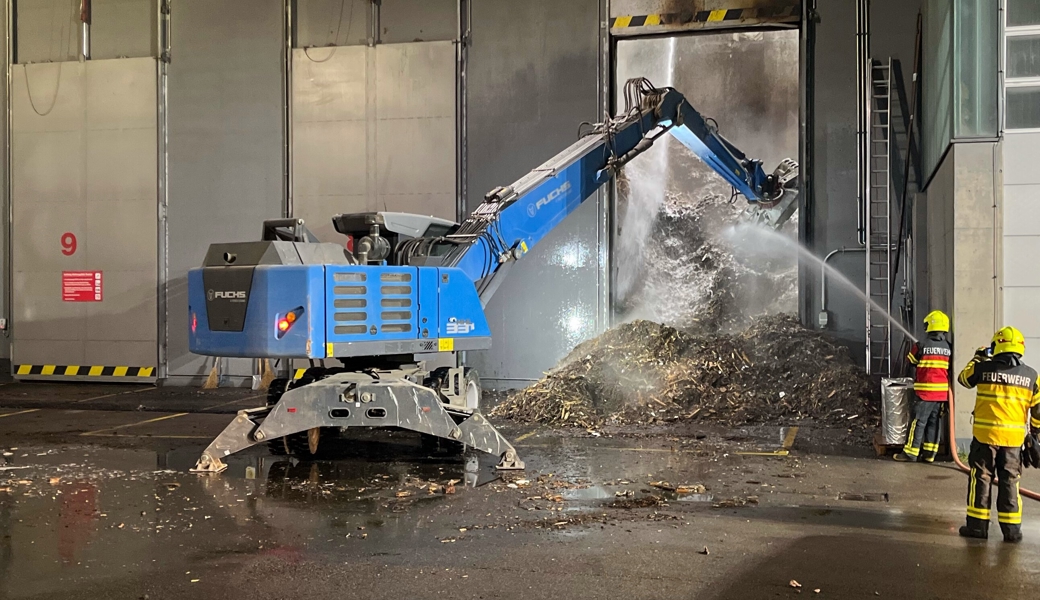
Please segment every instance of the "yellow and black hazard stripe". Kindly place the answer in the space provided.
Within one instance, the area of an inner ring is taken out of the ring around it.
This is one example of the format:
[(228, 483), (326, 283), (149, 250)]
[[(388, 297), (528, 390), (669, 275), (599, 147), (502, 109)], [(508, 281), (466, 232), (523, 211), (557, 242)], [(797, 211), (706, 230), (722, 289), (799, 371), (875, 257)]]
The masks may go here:
[(149, 378), (154, 377), (155, 367), (105, 366), (77, 366), (55, 365), (17, 365), (14, 372), (15, 376), (43, 376), (66, 377), (126, 377)]
[(793, 5), (750, 8), (740, 8), (722, 9), (680, 13), (665, 13), (642, 15), (627, 15), (610, 18), (610, 29), (618, 29), (663, 26), (679, 26), (693, 24), (722, 23), (731, 23), (735, 24), (748, 21), (778, 21), (785, 22), (800, 19), (800, 12), (798, 3)]
[(299, 368), (294, 370), (293, 377), (294, 380), (298, 380), (302, 378), (304, 374), (307, 370), (306, 368)]

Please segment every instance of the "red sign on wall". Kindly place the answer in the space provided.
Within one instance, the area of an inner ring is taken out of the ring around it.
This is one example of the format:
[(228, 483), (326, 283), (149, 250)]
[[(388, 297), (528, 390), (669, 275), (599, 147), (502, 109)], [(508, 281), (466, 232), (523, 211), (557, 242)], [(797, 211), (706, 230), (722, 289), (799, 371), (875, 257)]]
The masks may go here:
[(103, 282), (102, 271), (62, 271), (62, 300), (66, 302), (99, 302), (103, 300)]

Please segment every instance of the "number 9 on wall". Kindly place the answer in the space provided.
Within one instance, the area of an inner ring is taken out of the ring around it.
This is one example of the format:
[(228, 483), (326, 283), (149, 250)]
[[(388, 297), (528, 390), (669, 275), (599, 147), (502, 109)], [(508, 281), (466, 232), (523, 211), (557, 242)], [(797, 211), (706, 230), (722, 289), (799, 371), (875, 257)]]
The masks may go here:
[(62, 234), (60, 241), (62, 254), (66, 256), (71, 256), (77, 251), (77, 238), (72, 232), (66, 232)]

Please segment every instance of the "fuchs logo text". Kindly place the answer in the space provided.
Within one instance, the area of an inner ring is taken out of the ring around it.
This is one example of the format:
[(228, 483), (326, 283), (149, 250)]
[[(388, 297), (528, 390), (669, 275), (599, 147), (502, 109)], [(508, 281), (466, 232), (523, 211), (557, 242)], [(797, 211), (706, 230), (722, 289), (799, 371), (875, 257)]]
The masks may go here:
[(208, 296), (210, 300), (218, 299), (235, 300), (243, 300), (247, 298), (247, 291), (222, 291), (208, 290)]
[(534, 217), (541, 208), (558, 199), (565, 193), (571, 189), (571, 185), (569, 181), (564, 181), (560, 186), (550, 192), (544, 197), (540, 199), (535, 203), (528, 206), (528, 210), (529, 216)]

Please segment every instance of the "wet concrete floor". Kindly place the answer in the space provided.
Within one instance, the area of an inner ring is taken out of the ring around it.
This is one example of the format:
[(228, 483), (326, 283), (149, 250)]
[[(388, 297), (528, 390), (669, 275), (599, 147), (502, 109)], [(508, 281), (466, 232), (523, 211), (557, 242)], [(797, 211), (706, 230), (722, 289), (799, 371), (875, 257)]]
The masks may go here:
[[(964, 541), (955, 534), (963, 518), (964, 476), (945, 466), (906, 465), (872, 459), (861, 452), (820, 453), (811, 442), (826, 432), (769, 428), (679, 436), (585, 436), (505, 425), (529, 465), (525, 473), (495, 473), (490, 457), (426, 453), (410, 434), (361, 433), (325, 446), (333, 457), (307, 462), (271, 455), (263, 446), (231, 458), (228, 471), (213, 477), (187, 473), (207, 441), (229, 422), (228, 414), (85, 409), (81, 406), (9, 407), (0, 396), (0, 598), (455, 598), (769, 598), (804, 595), (839, 598), (1026, 598), (1040, 584), (1040, 505), (1025, 504), (1026, 540), (1021, 546)], [(1040, 475), (1028, 472), (1025, 486), (1040, 490)]]

